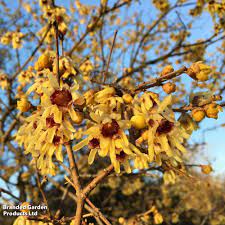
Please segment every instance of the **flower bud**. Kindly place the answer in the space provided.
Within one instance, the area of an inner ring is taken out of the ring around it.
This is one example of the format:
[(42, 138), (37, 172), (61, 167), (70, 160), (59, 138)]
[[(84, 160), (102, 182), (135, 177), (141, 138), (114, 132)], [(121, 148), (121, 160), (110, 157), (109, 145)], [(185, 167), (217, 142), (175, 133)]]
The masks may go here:
[(71, 119), (73, 119), (74, 123), (78, 124), (82, 124), (80, 123), (82, 122), (84, 118), (82, 113), (77, 111), (75, 111), (75, 116)]
[(219, 111), (223, 111), (222, 110), (221, 106), (220, 106), (215, 103), (211, 103), (205, 106), (206, 114), (207, 117), (217, 119), (218, 117), (218, 115)]
[(205, 111), (204, 110), (200, 108), (195, 108), (197, 109), (192, 110), (192, 116), (195, 121), (198, 122), (202, 121), (205, 117)]
[(43, 54), (38, 58), (38, 60), (35, 64), (34, 68), (36, 69), (34, 70), (40, 71), (46, 68), (50, 68), (48, 69), (52, 68), (52, 65), (53, 61), (49, 53), (50, 52), (47, 52)]
[(176, 91), (176, 85), (175, 84), (171, 82), (168, 82), (164, 84), (163, 85), (162, 87), (165, 93), (170, 94)]
[(174, 71), (174, 68), (170, 65), (168, 65), (164, 67), (162, 71), (161, 76), (163, 76)]
[(154, 216), (154, 223), (157, 224), (161, 224), (163, 222), (163, 218), (161, 214), (157, 212)]
[(202, 173), (206, 174), (210, 174), (213, 170), (214, 169), (210, 166), (212, 165), (202, 165), (200, 166), (201, 168)]
[(133, 98), (130, 94), (124, 94), (122, 97), (125, 103), (128, 104), (132, 102)]
[(120, 217), (118, 220), (119, 224), (123, 224), (127, 221), (122, 217)]
[(146, 127), (147, 126), (144, 116), (140, 115), (135, 115), (137, 116), (133, 116), (130, 121), (131, 121), (132, 126), (136, 128), (137, 129), (142, 129)]

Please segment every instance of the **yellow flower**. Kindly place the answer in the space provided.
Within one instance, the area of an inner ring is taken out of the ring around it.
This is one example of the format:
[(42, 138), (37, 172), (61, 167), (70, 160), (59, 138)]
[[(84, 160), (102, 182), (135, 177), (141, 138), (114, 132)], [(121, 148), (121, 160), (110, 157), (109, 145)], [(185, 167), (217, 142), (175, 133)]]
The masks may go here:
[(24, 145), (25, 150), (25, 154), (31, 153), (38, 168), (42, 174), (50, 174), (54, 175), (56, 169), (52, 159), (53, 154), (55, 154), (56, 159), (63, 162), (62, 145), (68, 142), (74, 138), (74, 134), (76, 131), (71, 123), (73, 120), (77, 123), (77, 117), (73, 106), (80, 96), (76, 91), (79, 87), (76, 83), (69, 85), (62, 82), (61, 87), (58, 83), (56, 76), (47, 70), (43, 72), (44, 77), (37, 79), (35, 83), (28, 89), (27, 94), (34, 92), (41, 96), (40, 98), (41, 102), (37, 110), (33, 112), (33, 114), (25, 119), (25, 123), (20, 128), (16, 136), (16, 140), (20, 145)]
[(125, 218), (121, 217), (118, 219), (118, 221), (120, 224), (124, 224), (126, 222)]
[(126, 104), (130, 104), (132, 102), (133, 98), (130, 94), (124, 94), (122, 97), (124, 101)]
[(45, 53), (40, 56), (35, 64), (34, 68), (36, 69), (34, 70), (40, 71), (44, 69), (52, 69), (52, 65), (55, 57), (55, 53), (52, 51), (46, 51)]
[(132, 126), (136, 128), (137, 129), (142, 129), (146, 127), (147, 125), (145, 119), (146, 118), (142, 115), (135, 115), (137, 116), (133, 116), (130, 121), (131, 121)]
[(153, 3), (157, 9), (163, 12), (167, 11), (169, 9), (170, 5), (168, 0), (159, 1), (157, 0), (153, 0)]
[(21, 204), (21, 208), (22, 206), (21, 212), (27, 212), (25, 213), (29, 212), (28, 206), (31, 204), (28, 202), (24, 202)]
[(31, 79), (35, 77), (35, 74), (32, 72), (33, 71), (28, 69), (27, 71), (22, 71), (18, 76), (18, 82), (19, 82), (22, 87), (23, 85), (23, 87), (31, 82)]
[(185, 129), (188, 134), (192, 134), (193, 131), (197, 129), (197, 125), (189, 114), (185, 113), (182, 113), (178, 120), (183, 128)]
[[(55, 28), (51, 27), (47, 34), (46, 38), (44, 40), (47, 44), (51, 44), (55, 39), (55, 34), (54, 29)], [(43, 38), (47, 31), (48, 27), (47, 25), (43, 27), (38, 31), (38, 35), (42, 38)]]
[(43, 6), (44, 15), (43, 16), (51, 22), (57, 22), (59, 32), (61, 35), (65, 35), (68, 29), (68, 27), (67, 25), (69, 21), (69, 17), (66, 13), (66, 9), (63, 7), (52, 7), (50, 2), (50, 4), (46, 2)]
[(13, 224), (14, 225), (26, 225), (24, 224), (29, 225), (52, 225), (54, 224), (47, 222), (49, 223), (45, 223), (40, 221), (31, 220), (27, 219), (28, 218), (24, 216), (20, 216), (18, 217), (17, 217)]
[(165, 171), (163, 175), (163, 179), (165, 184), (167, 185), (168, 184), (175, 184), (176, 176), (173, 170), (167, 170), (169, 171)]
[(130, 166), (128, 160), (128, 156), (133, 154), (129, 147), (129, 143), (127, 137), (122, 129), (128, 128), (128, 122), (123, 120), (117, 121), (110, 115), (99, 116), (99, 115), (93, 113), (89, 113), (93, 121), (98, 123), (89, 128), (85, 133), (88, 137), (73, 147), (76, 151), (87, 145), (91, 149), (88, 160), (89, 164), (93, 163), (95, 156), (97, 152), (102, 157), (106, 157), (107, 155), (110, 157), (111, 161), (114, 166), (116, 172), (119, 173), (120, 171), (120, 162), (124, 165), (126, 171), (131, 172)]
[[(75, 76), (77, 72), (76, 71), (73, 64), (72, 60), (68, 57), (60, 57), (59, 62), (59, 74), (62, 79), (66, 79), (70, 76)], [(55, 61), (53, 63), (53, 71), (56, 75), (57, 73), (57, 67), (56, 58)]]
[(171, 222), (174, 223), (178, 223), (179, 221), (179, 215), (177, 213), (173, 213), (172, 215)]
[(13, 32), (12, 37), (12, 45), (14, 49), (18, 49), (22, 47), (22, 38), (25, 36), (20, 32)]
[(96, 152), (102, 157), (109, 156), (112, 163), (116, 172), (120, 174), (120, 164), (123, 165), (126, 172), (130, 174), (131, 170), (129, 160), (136, 160), (139, 162), (135, 163), (135, 168), (143, 168), (143, 162), (146, 167), (148, 156), (141, 152), (134, 146), (130, 144), (126, 135), (125, 130), (130, 128), (130, 124), (129, 121), (118, 119), (118, 117), (114, 114), (109, 115), (107, 114), (100, 115), (95, 113), (90, 113), (90, 116), (93, 121), (95, 121), (94, 125), (89, 128), (85, 133), (88, 137), (76, 145), (72, 148), (76, 151), (84, 147), (85, 146), (89, 146), (90, 152), (88, 159), (89, 164), (92, 164), (95, 158)]
[(24, 96), (19, 100), (17, 102), (17, 109), (21, 111), (22, 112), (27, 112), (31, 107), (31, 105), (27, 99), (27, 98), (28, 97)]
[(137, 140), (136, 138), (136, 145), (141, 146), (142, 144), (146, 144), (150, 161), (154, 160), (160, 165), (162, 159), (171, 159), (181, 162), (181, 155), (187, 151), (182, 144), (185, 139), (189, 138), (189, 134), (185, 130), (175, 118), (174, 113), (169, 107), (172, 101), (172, 97), (169, 95), (161, 102), (156, 94), (151, 92), (146, 92), (140, 98), (138, 95), (134, 97), (133, 108), (134, 116), (138, 116), (144, 119), (146, 126), (145, 130)]
[(3, 45), (9, 45), (11, 43), (12, 37), (12, 33), (10, 32), (6, 32), (1, 38), (0, 40)]
[(116, 91), (116, 89), (112, 87), (105, 87), (104, 89), (99, 91), (100, 92), (95, 93), (94, 98), (94, 102), (92, 108), (96, 110), (97, 112), (101, 114), (104, 113), (109, 114), (113, 112), (116, 113), (120, 113), (121, 111), (121, 106), (124, 102), (123, 98), (122, 97), (122, 93)]
[(44, 10), (47, 9), (48, 5), (49, 7), (51, 3), (51, 0), (39, 0), (39, 4)]
[(1, 38), (1, 40), (0, 40), (2, 44), (7, 45), (11, 44), (11, 42), (14, 49), (18, 49), (22, 47), (22, 38), (24, 37), (23, 33), (19, 32), (6, 32)]

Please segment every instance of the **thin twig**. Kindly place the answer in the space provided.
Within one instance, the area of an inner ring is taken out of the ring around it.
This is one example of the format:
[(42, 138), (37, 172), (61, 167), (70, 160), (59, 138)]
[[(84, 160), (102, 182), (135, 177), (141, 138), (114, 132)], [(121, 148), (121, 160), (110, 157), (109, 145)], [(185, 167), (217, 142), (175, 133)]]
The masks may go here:
[(55, 33), (55, 37), (56, 51), (56, 73), (58, 80), (59, 85), (60, 85), (60, 81), (59, 66), (59, 38), (58, 25), (56, 21), (52, 24), (54, 24)]
[(96, 212), (97, 212), (97, 214), (106, 225), (112, 225), (108, 220), (100, 211), (90, 200), (89, 198), (86, 198), (86, 201), (89, 206)]
[(42, 188), (42, 186), (40, 180), (39, 171), (38, 173), (37, 164), (36, 167), (36, 178), (39, 191), (40, 191), (44, 202), (47, 207), (47, 212), (50, 220), (51, 216), (51, 215), (49, 207), (48, 201), (44, 192)]
[(137, 87), (134, 91), (134, 92), (143, 91), (149, 88), (157, 86), (160, 86), (164, 81), (169, 80), (178, 76), (179, 76), (184, 73), (187, 69), (184, 65), (183, 67), (177, 70), (160, 77), (156, 79), (152, 82), (153, 81), (148, 82), (144, 82)]
[(118, 30), (116, 30), (114, 34), (113, 41), (110, 51), (110, 52), (107, 63), (106, 69), (104, 73), (104, 78), (103, 83), (105, 83), (107, 74), (108, 74), (109, 67), (111, 59), (112, 54), (115, 44), (116, 37), (118, 32)]
[(0, 197), (2, 193), (4, 193), (10, 196), (19, 201), (20, 201), (20, 199), (14, 195), (9, 191), (6, 190), (2, 188), (0, 188)]
[(87, 196), (100, 182), (112, 172), (114, 168), (113, 165), (111, 165), (109, 166), (102, 171), (83, 189), (83, 195)]

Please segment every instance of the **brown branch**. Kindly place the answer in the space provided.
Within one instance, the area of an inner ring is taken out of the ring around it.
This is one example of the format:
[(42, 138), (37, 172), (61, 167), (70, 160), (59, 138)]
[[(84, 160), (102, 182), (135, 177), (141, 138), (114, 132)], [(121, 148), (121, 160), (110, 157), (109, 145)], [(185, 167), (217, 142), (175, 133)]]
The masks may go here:
[(108, 74), (109, 67), (111, 59), (112, 54), (115, 44), (116, 37), (118, 32), (118, 30), (116, 30), (114, 34), (113, 41), (110, 51), (110, 52), (107, 63), (106, 70), (104, 73), (104, 78), (103, 83), (105, 83), (107, 74)]
[(0, 188), (0, 197), (2, 193), (4, 193), (10, 196), (19, 201), (20, 201), (20, 199), (14, 195), (9, 191), (6, 190), (2, 188)]
[(6, 142), (6, 141), (8, 138), (11, 132), (15, 127), (18, 122), (20, 117), (22, 113), (21, 112), (17, 115), (16, 119), (14, 119), (12, 123), (11, 123), (9, 128), (2, 137), (1, 141), (2, 143)]
[[(96, 220), (99, 225), (102, 225), (102, 223), (100, 219), (98, 218), (101, 218), (97, 211), (93, 211), (95, 210), (89, 206), (86, 204), (85, 203), (84, 207), (88, 212), (93, 213), (94, 216)], [(51, 178), (48, 178), (49, 181), (58, 189), (64, 192), (66, 191), (66, 188), (63, 187), (57, 182)], [(68, 194), (69, 197), (74, 200), (77, 201), (77, 196), (73, 194), (73, 193), (69, 191)]]
[(89, 198), (86, 198), (86, 201), (87, 203), (97, 214), (106, 225), (111, 225), (111, 224), (108, 220), (100, 211), (90, 200)]
[[(187, 112), (192, 110), (197, 107), (201, 107), (205, 105), (209, 104), (214, 101), (216, 100), (213, 98), (210, 99), (206, 100), (197, 105), (193, 106), (192, 104), (178, 108), (173, 108), (172, 110), (175, 112)], [(224, 102), (220, 104), (219, 105), (219, 106), (224, 107), (225, 107), (225, 102)]]
[(134, 92), (143, 91), (147, 89), (152, 87), (159, 86), (165, 81), (172, 79), (179, 76), (184, 73), (187, 69), (184, 65), (183, 67), (177, 70), (160, 77), (156, 79), (152, 82), (153, 81), (148, 82), (144, 82), (137, 87), (134, 91)]
[(113, 165), (111, 165), (109, 166), (102, 171), (83, 189), (83, 195), (86, 196), (98, 185), (101, 181), (111, 173), (114, 169)]
[(40, 191), (44, 202), (47, 207), (47, 211), (49, 219), (51, 218), (51, 215), (49, 207), (48, 201), (44, 192), (42, 188), (42, 185), (41, 185), (39, 173), (37, 167), (37, 163), (36, 166), (36, 178), (39, 191)]
[(83, 208), (84, 204), (84, 199), (83, 201), (81, 186), (80, 184), (78, 170), (75, 160), (70, 144), (69, 144), (65, 146), (67, 147), (66, 148), (69, 161), (71, 174), (75, 189), (76, 189), (77, 201), (77, 205), (76, 212), (75, 216), (74, 225), (79, 225), (81, 224)]
[(59, 85), (60, 85), (60, 81), (59, 66), (59, 36), (58, 25), (56, 21), (54, 21), (53, 26), (54, 24), (55, 36), (55, 40), (56, 44), (55, 42), (56, 48), (56, 73), (58, 80)]

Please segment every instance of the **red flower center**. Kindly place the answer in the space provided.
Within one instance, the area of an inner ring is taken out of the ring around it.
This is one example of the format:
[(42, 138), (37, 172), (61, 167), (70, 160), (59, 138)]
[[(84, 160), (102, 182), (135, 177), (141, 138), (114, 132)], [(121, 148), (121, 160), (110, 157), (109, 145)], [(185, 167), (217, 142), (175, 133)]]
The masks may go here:
[(33, 128), (36, 129), (37, 128), (37, 124), (36, 120), (33, 124)]
[(103, 124), (101, 132), (104, 137), (111, 137), (116, 134), (118, 134), (120, 128), (118, 122), (117, 124), (116, 120), (113, 119), (111, 123), (108, 122), (108, 123)]
[(58, 145), (60, 144), (60, 140), (61, 138), (60, 137), (55, 135), (53, 139), (53, 144), (57, 146)]
[(59, 124), (55, 122), (52, 114), (51, 116), (47, 117), (46, 120), (46, 125), (49, 129), (50, 128), (54, 126), (57, 126)]
[(152, 119), (151, 118), (148, 122), (149, 126), (152, 127), (153, 127), (154, 123), (154, 120)]
[(63, 21), (63, 17), (61, 16), (57, 16), (56, 19), (58, 23), (64, 22)]
[(57, 106), (66, 107), (67, 107), (69, 103), (70, 103), (72, 99), (72, 95), (71, 95), (70, 91), (64, 89), (62, 90), (56, 90), (50, 97), (50, 101), (51, 99), (52, 104), (56, 104)]
[(119, 154), (116, 154), (116, 158), (119, 162), (123, 162), (126, 157), (127, 154), (123, 151), (122, 152), (121, 150)]
[(164, 134), (165, 134), (169, 133), (172, 129), (174, 125), (175, 124), (167, 120), (163, 119), (163, 121), (162, 119), (156, 131), (159, 135)]
[(88, 145), (90, 149), (92, 149), (100, 147), (100, 144), (99, 139), (95, 138), (91, 139), (93, 140), (90, 140)]

